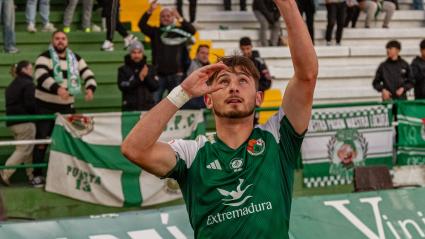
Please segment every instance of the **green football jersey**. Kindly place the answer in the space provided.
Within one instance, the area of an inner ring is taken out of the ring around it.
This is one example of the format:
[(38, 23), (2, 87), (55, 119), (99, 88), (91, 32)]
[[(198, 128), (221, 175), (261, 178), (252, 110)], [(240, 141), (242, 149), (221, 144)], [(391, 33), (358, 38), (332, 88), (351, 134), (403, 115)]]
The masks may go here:
[(167, 177), (176, 179), (180, 185), (186, 205), (191, 225), (194, 230), (195, 238), (289, 238), (288, 234), (292, 195), (294, 170), (304, 136), (297, 134), (284, 114), (281, 108), (266, 124), (256, 127), (247, 140), (237, 149), (230, 148), (215, 135), (211, 137), (200, 136), (195, 140), (175, 140), (168, 143), (176, 153), (177, 164)]

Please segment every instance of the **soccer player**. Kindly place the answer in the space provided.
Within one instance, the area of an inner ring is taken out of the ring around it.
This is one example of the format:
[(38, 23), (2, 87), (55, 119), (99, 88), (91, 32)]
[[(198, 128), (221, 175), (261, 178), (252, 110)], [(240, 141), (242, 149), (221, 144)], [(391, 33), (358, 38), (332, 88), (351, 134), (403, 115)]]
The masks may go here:
[[(121, 148), (124, 155), (145, 170), (158, 176), (173, 178), (178, 181), (187, 207), (189, 218), (195, 234), (195, 238), (288, 238), (289, 225), (295, 164), (300, 152), (301, 143), (309, 123), (318, 68), (317, 58), (308, 32), (294, 0), (274, 0), (286, 22), (294, 70), (294, 75), (288, 84), (284, 95), (282, 107), (265, 125), (253, 128), (254, 108), (260, 105), (263, 94), (257, 90), (259, 74), (251, 60), (242, 56), (232, 56), (223, 58), (221, 62), (198, 69), (189, 76), (162, 101), (142, 117), (123, 143)], [(188, 99), (204, 95), (206, 106), (213, 111), (216, 127), (216, 136), (207, 138), (202, 135), (195, 140), (185, 140), (177, 139), (167, 143), (157, 141), (167, 123)]]

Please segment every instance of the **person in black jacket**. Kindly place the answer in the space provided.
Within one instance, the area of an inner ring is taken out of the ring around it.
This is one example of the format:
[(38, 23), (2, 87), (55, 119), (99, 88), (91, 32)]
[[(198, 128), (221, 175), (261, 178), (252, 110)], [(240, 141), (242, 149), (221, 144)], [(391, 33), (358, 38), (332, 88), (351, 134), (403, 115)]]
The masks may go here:
[[(158, 27), (149, 26), (148, 21), (153, 12), (157, 7), (156, 1), (154, 1), (146, 13), (144, 13), (139, 22), (138, 25), (142, 32), (151, 39), (152, 55), (153, 65), (155, 66), (159, 81), (159, 88), (154, 94), (155, 101), (158, 102), (162, 99), (163, 94), (166, 90), (170, 91), (182, 82), (186, 71), (190, 64), (190, 61), (187, 48), (187, 42), (195, 34), (196, 30), (191, 24), (181, 17), (177, 10), (166, 8), (162, 9), (160, 16), (160, 26)], [(175, 21), (177, 20), (180, 24), (180, 26), (176, 26)]]
[(373, 81), (373, 86), (376, 90), (382, 94), (382, 99), (385, 101), (393, 99), (407, 99), (406, 92), (412, 88), (414, 83), (413, 77), (410, 68), (409, 64), (398, 55), (401, 49), (401, 45), (399, 41), (392, 40), (387, 43), (386, 47), (388, 59), (381, 64), (377, 70), (375, 78)]
[(155, 104), (153, 97), (153, 92), (157, 89), (159, 85), (156, 79), (153, 67), (149, 66), (146, 62), (146, 57), (144, 54), (144, 47), (139, 41), (132, 43), (129, 47), (129, 53), (125, 57), (125, 64), (118, 69), (118, 86), (122, 93), (122, 111), (142, 111), (151, 109)]
[(252, 61), (256, 67), (260, 74), (259, 85), (258, 91), (263, 91), (263, 92), (271, 87), (272, 79), (272, 77), (265, 62), (260, 56), (259, 52), (253, 50), (253, 46), (250, 38), (248, 37), (242, 37), (240, 40), (239, 44), (242, 55), (252, 60)]
[(421, 41), (420, 46), (420, 53), (421, 55), (416, 57), (412, 62), (411, 67), (413, 75), (415, 80), (414, 89), (415, 99), (425, 99), (425, 39)]
[[(279, 22), (280, 15), (279, 11), (273, 1), (274, 0), (253, 0), (253, 9), (254, 13), (260, 24), (260, 40), (261, 46), (277, 46), (279, 41), (280, 29), (280, 20)], [(271, 36), (269, 41), (267, 38), (267, 31), (269, 28), (271, 31)]]
[[(15, 65), (12, 73), (16, 73), (16, 77), (6, 89), (5, 95), (6, 105), (6, 115), (29, 115), (36, 114), (35, 87), (32, 76), (33, 70), (32, 64), (28, 61), (22, 61)], [(7, 121), (6, 124), (13, 134), (15, 140), (35, 140), (36, 128), (34, 123), (27, 120), (22, 120), (20, 121)], [(22, 163), (32, 163), (32, 157), (33, 145), (28, 144), (26, 145), (17, 145), (15, 150), (5, 163), (6, 166), (18, 165)], [(9, 185), (10, 183), (9, 179), (16, 170), (11, 169), (0, 171), (0, 177), (2, 184)], [(31, 169), (27, 169), (27, 175), (30, 181), (33, 177)]]

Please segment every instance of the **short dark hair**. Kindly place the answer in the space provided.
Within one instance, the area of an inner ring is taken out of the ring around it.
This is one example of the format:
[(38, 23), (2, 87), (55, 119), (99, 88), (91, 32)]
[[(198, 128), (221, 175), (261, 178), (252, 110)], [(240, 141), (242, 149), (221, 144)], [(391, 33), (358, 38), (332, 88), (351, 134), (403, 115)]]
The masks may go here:
[(420, 43), (420, 49), (425, 49), (425, 39), (423, 39)]
[(242, 46), (252, 46), (252, 42), (250, 38), (248, 37), (242, 37), (239, 42), (239, 45)]
[(399, 41), (395, 40), (393, 40), (389, 41), (386, 45), (386, 49), (394, 48), (398, 48), (396, 49), (401, 50), (401, 43)]
[[(251, 59), (248, 58), (244, 56), (236, 55), (231, 55), (233, 56), (228, 56), (220, 57), (217, 61), (223, 63), (230, 68), (231, 71), (234, 72), (236, 71), (236, 67), (240, 67), (241, 70), (251, 76), (252, 76), (255, 82), (256, 89), (258, 89), (259, 83), (260, 74), (257, 68)], [(211, 75), (207, 82), (208, 85), (211, 85), (215, 79), (216, 79), (219, 72), (220, 71), (218, 71)]]
[(27, 67), (27, 66), (31, 64), (31, 62), (26, 60), (23, 60), (19, 62), (14, 66), (14, 71), (16, 75), (23, 75), (22, 70)]
[(197, 49), (196, 53), (200, 53), (199, 52), (201, 48), (205, 48), (210, 49), (210, 46), (206, 44), (200, 44)]
[(55, 35), (59, 33), (63, 33), (64, 34), (68, 37), (67, 33), (66, 33), (62, 30), (57, 30), (53, 32), (51, 36), (52, 40), (53, 39)]

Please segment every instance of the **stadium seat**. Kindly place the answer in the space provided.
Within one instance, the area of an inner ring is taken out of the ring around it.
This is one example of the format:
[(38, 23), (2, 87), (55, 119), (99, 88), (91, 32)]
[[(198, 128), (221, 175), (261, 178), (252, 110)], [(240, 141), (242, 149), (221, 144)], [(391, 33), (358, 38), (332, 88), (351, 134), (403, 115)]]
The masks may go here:
[[(264, 100), (262, 104), (261, 103), (261, 108), (266, 107), (278, 107), (281, 105), (282, 101), (282, 95), (280, 90), (278, 89), (269, 89), (264, 92)], [(263, 124), (273, 115), (278, 111), (260, 111), (259, 114), (259, 124)]]

